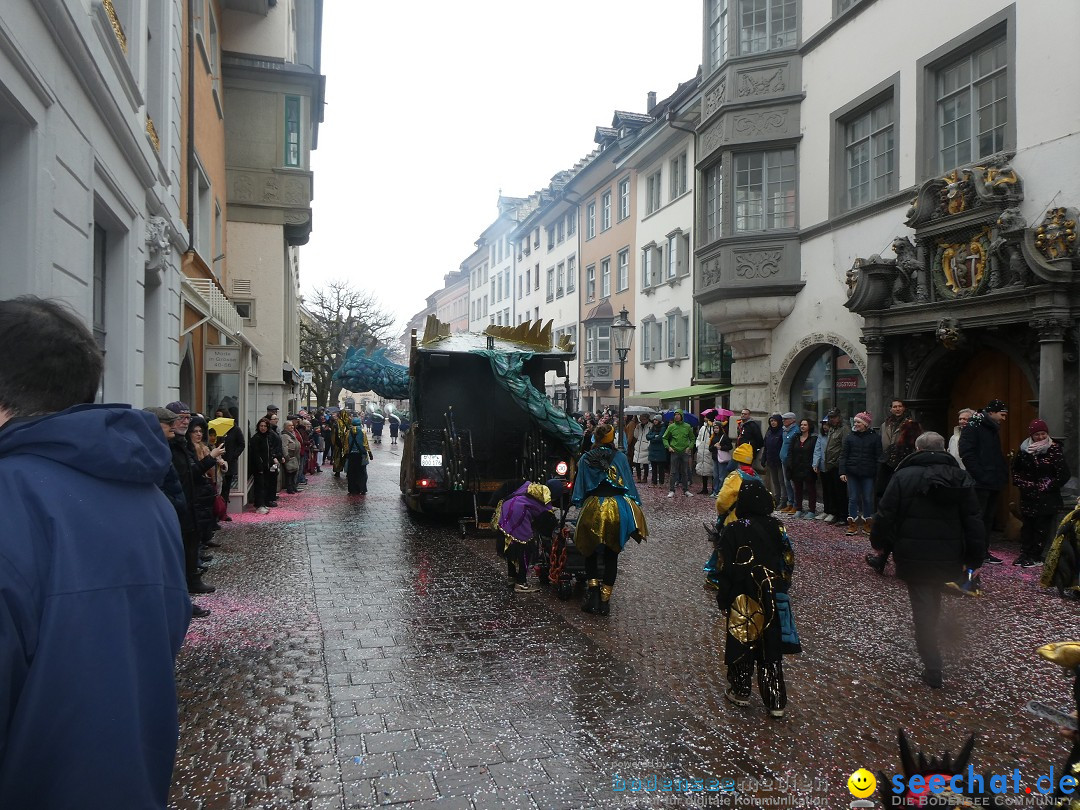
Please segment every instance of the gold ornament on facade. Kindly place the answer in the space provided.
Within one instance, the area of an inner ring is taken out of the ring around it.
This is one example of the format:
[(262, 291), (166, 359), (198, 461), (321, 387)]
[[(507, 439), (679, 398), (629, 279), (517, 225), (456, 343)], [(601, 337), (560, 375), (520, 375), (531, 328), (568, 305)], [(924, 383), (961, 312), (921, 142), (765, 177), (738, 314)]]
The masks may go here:
[(160, 153), (160, 143), (156, 128), (151, 117), (147, 114), (146, 121), (146, 132), (156, 152)]
[(974, 238), (971, 242), (951, 243), (941, 243), (941, 268), (945, 278), (946, 286), (955, 294), (961, 295), (973, 292), (980, 286), (987, 266), (987, 253), (982, 241)]
[(967, 179), (961, 175), (959, 170), (954, 169), (943, 177), (946, 185), (942, 192), (945, 196), (945, 204), (949, 214), (957, 214), (963, 212), (966, 207), (966, 197), (962, 185)]
[(127, 54), (127, 45), (126, 36), (114, 7), (112, 0), (102, 0), (102, 5), (106, 12), (117, 40), (123, 52)]
[(1066, 219), (1066, 209), (1062, 207), (1049, 211), (1044, 221), (1035, 231), (1035, 246), (1047, 259), (1053, 260), (1065, 257), (1071, 252), (1076, 241), (1076, 223), (1074, 219)]
[(975, 169), (983, 172), (984, 184), (989, 187), (997, 187), (1005, 185), (1014, 185), (1018, 183), (1019, 179), (1014, 170), (1010, 168), (1003, 169), (996, 167), (987, 167), (977, 166)]

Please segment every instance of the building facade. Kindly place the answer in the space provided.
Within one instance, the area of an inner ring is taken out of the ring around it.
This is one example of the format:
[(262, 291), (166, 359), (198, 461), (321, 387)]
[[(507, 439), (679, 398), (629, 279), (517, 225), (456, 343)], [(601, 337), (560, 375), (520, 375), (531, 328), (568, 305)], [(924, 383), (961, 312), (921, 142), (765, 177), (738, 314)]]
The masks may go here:
[(0, 299), (27, 294), (64, 300), (91, 327), (105, 355), (105, 372), (98, 400), (143, 406), (165, 403), (177, 395), (180, 319), (180, 254), (187, 247), (188, 234), (181, 217), (179, 197), (181, 108), (175, 66), (181, 63), (183, 14), (180, 2), (87, 3), (70, 0), (12, 1), (0, 8), (0, 186), (5, 190), (0, 205)]
[[(1062, 0), (1043, 4), (966, 0), (948, 4), (871, 0), (826, 4), (709, 0), (704, 3), (705, 31), (697, 214), (706, 234), (697, 249), (696, 296), (706, 319), (722, 332), (733, 349), (732, 402), (761, 414), (788, 408), (815, 418), (832, 406), (849, 416), (866, 407), (879, 422), (893, 397), (903, 398), (926, 427), (950, 433), (960, 406), (983, 407), (992, 398), (1004, 399), (1012, 407), (1003, 442), (1015, 450), (1036, 412), (1065, 440), (1074, 463), (1077, 445), (1076, 299), (1066, 283), (1077, 262), (1072, 232), (1080, 189), (1080, 102), (1060, 84), (1049, 80), (1044, 20), (1069, 31), (1080, 22), (1080, 7)], [(1071, 75), (1078, 63), (1075, 53), (1054, 49), (1052, 75)], [(888, 39), (873, 34), (888, 24)]]

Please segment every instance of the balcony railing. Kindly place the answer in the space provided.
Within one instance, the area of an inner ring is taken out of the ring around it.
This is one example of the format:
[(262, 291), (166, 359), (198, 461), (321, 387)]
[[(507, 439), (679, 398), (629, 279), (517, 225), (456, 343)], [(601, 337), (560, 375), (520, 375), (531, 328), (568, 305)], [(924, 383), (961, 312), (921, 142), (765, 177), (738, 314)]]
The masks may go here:
[(210, 279), (196, 279), (184, 277), (183, 284), (203, 302), (206, 311), (223, 329), (231, 338), (241, 332), (243, 324), (243, 320), (229, 300)]

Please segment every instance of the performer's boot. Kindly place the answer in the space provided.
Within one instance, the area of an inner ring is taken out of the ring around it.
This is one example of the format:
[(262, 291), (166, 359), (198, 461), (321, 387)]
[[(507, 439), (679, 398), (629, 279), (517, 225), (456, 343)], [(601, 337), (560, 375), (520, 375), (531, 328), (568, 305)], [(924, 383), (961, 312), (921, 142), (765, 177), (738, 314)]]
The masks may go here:
[(586, 590), (585, 599), (581, 609), (588, 613), (598, 613), (600, 609), (600, 580), (596, 579), (591, 579), (586, 581)]
[(599, 614), (603, 616), (609, 615), (610, 611), (610, 600), (613, 589), (613, 585), (605, 585), (600, 586), (599, 592), (600, 596), (599, 609)]

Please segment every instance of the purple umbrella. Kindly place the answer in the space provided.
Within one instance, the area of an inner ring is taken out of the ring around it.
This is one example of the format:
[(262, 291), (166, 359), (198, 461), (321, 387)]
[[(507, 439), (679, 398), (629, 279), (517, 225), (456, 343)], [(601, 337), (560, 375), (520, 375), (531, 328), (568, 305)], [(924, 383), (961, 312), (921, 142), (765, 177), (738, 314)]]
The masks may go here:
[[(699, 426), (700, 422), (699, 418), (692, 412), (682, 411), (683, 421), (695, 428)], [(668, 410), (663, 413), (663, 418), (665, 423), (669, 423), (673, 421), (674, 414), (674, 410)]]

